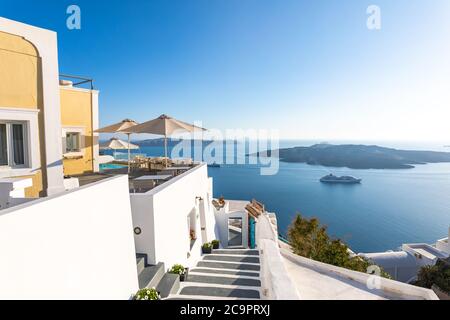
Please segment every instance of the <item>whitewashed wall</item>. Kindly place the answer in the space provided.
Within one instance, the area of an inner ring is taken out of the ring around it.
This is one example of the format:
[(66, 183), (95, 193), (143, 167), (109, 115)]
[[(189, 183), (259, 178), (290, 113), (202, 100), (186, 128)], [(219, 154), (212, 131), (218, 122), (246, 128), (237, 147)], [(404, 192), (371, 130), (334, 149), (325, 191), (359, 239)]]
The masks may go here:
[(127, 176), (118, 176), (65, 193), (41, 199), (12, 208), (0, 211), (0, 299), (128, 299), (138, 289), (138, 285), (130, 203)]
[[(211, 181), (208, 177), (206, 164), (202, 164), (143, 194), (131, 194), (131, 203), (133, 215), (133, 226), (141, 228), (141, 234), (135, 236), (136, 249), (138, 253), (147, 253), (151, 265), (160, 262), (164, 262), (167, 268), (176, 263), (180, 263), (186, 266), (192, 266), (201, 257), (201, 244), (215, 239), (215, 219), (211, 207), (208, 203), (212, 195)], [(195, 216), (195, 225), (197, 240), (192, 249), (190, 247), (188, 217), (192, 212)], [(204, 224), (205, 231), (202, 236), (202, 223), (201, 215), (203, 211), (205, 215)]]
[(280, 251), (278, 244), (278, 237), (274, 226), (270, 220), (269, 214), (266, 213), (259, 216), (256, 226), (256, 237), (257, 247), (260, 252), (261, 276), (261, 286), (263, 294), (262, 299), (278, 300), (300, 300), (301, 298), (292, 280), (289, 276), (286, 270)]

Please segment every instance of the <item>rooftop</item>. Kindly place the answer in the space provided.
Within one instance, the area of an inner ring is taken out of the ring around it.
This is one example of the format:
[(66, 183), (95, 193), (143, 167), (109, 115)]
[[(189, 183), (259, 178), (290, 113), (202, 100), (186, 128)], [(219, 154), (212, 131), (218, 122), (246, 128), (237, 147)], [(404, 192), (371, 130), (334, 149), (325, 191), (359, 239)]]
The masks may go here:
[(402, 246), (403, 250), (415, 255), (416, 257), (420, 258), (424, 257), (430, 260), (439, 259), (439, 258), (444, 259), (448, 257), (448, 256), (434, 247), (428, 244), (421, 243), (417, 243), (415, 244), (405, 244)]

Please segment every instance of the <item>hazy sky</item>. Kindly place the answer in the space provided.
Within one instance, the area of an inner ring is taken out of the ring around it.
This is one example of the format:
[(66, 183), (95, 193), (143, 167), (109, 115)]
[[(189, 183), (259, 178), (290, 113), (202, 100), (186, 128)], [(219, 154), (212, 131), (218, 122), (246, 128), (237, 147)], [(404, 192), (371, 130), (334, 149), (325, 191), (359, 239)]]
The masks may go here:
[[(126, 118), (144, 121), (165, 113), (190, 122), (200, 119), (207, 128), (244, 128), (278, 129), (282, 137), (304, 139), (399, 140), (450, 140), (450, 0), (347, 0), (343, 1), (257, 0), (104, 1), (0, 0), (0, 15), (9, 18), (57, 31), (59, 42), (60, 71), (64, 73), (91, 76), (101, 93), (100, 121), (102, 126)], [(82, 30), (69, 31), (66, 27), (66, 7), (76, 3), (81, 7)], [(373, 3), (381, 8), (381, 31), (368, 30), (366, 9)]]

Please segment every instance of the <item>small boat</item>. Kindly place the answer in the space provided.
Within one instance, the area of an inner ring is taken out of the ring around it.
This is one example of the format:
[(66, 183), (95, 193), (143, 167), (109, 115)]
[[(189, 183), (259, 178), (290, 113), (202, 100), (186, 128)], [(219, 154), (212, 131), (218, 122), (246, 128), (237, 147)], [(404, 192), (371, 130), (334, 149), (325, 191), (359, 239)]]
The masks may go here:
[(215, 161), (214, 163), (210, 164), (208, 164), (208, 167), (216, 168), (220, 168), (221, 166), (221, 165), (216, 163)]
[(327, 183), (332, 183), (351, 184), (356, 184), (361, 183), (362, 179), (360, 179), (350, 176), (343, 176), (339, 177), (332, 174), (328, 174), (330, 175), (325, 176), (320, 179), (320, 182)]

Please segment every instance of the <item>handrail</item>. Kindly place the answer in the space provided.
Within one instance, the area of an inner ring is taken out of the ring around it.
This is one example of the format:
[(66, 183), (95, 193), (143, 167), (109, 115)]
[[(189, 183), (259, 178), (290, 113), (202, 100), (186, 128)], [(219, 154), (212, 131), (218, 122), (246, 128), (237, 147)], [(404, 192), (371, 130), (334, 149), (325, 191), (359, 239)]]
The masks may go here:
[(289, 245), (290, 244), (288, 239), (284, 236), (282, 234), (278, 234), (278, 240), (282, 241), (284, 243)]
[(90, 78), (83, 77), (71, 75), (64, 74), (60, 74), (59, 77), (62, 78), (66, 78), (71, 79), (82, 80), (72, 84), (74, 85), (72, 86), (77, 86), (88, 83), (90, 84), (90, 89), (93, 90), (94, 90), (94, 85), (93, 83), (94, 79)]

